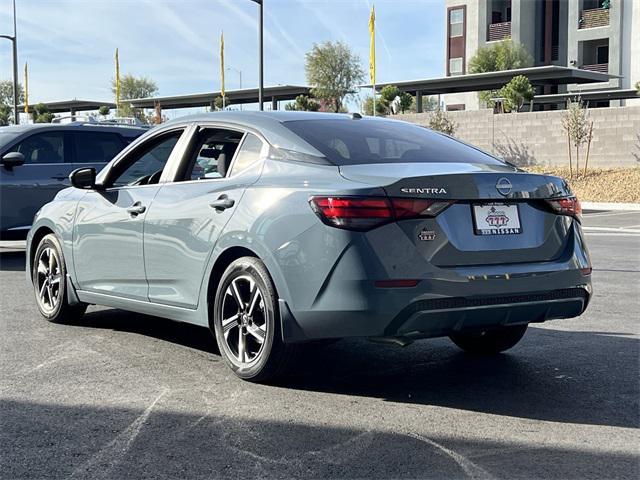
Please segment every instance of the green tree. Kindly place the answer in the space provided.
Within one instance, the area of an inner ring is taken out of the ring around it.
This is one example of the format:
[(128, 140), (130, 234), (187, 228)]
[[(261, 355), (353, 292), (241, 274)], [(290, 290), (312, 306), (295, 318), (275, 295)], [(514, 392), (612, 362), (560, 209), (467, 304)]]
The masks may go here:
[[(393, 85), (387, 85), (381, 89), (379, 96), (376, 99), (376, 115), (383, 115), (396, 114), (400, 112), (404, 113), (411, 108), (413, 98), (410, 94), (403, 92), (397, 87)], [(364, 109), (364, 114), (371, 115), (373, 111), (373, 98), (370, 97), (365, 100)]]
[(534, 90), (526, 76), (519, 75), (512, 78), (511, 81), (499, 90), (498, 95), (503, 98), (503, 105), (506, 111), (519, 112), (525, 102), (530, 102), (534, 96)]
[(32, 116), (34, 123), (51, 123), (55, 117), (55, 115), (49, 111), (48, 107), (42, 103), (39, 103), (33, 107), (31, 111)]
[(411, 107), (414, 103), (414, 97), (410, 94), (407, 92), (401, 92), (399, 96), (399, 102), (398, 107), (399, 105), (400, 112), (404, 114), (405, 112), (410, 111)]
[[(149, 78), (145, 77), (136, 77), (130, 74), (126, 74), (120, 78), (120, 104), (117, 115), (123, 117), (130, 117), (134, 116), (142, 121), (146, 121), (147, 119), (142, 109), (134, 108), (125, 100), (151, 97), (157, 93), (158, 89), (157, 84)], [(115, 79), (112, 79), (111, 84), (112, 93), (115, 95), (116, 91), (116, 84)]]
[(104, 105), (98, 109), (98, 113), (102, 116), (104, 117), (108, 116), (110, 112), (110, 108), (108, 106)]
[(399, 96), (401, 92), (399, 88), (393, 85), (387, 85), (380, 90), (380, 97), (381, 101), (389, 105)]
[(452, 136), (454, 135), (457, 129), (457, 125), (451, 118), (448, 113), (443, 111), (438, 107), (431, 115), (429, 121), (429, 127), (434, 130)]
[(364, 72), (358, 56), (352, 52), (347, 44), (342, 42), (325, 42), (320, 44), (314, 44), (312, 50), (306, 54), (306, 60), (305, 71), (308, 84), (312, 86), (312, 92), (314, 97), (330, 106), (331, 111), (338, 112), (343, 111), (344, 100), (354, 94), (355, 86), (364, 80)]
[(286, 104), (285, 106), (285, 110), (292, 111), (320, 111), (320, 104), (316, 101), (312, 99), (305, 95), (300, 95), (296, 97), (295, 102)]
[[(2, 80), (0, 83), (0, 126), (5, 126), (13, 123), (13, 81), (9, 80)], [(21, 84), (18, 82), (18, 103), (22, 103), (24, 100), (24, 91)]]
[[(468, 67), (469, 73), (479, 73), (509, 70), (524, 68), (532, 66), (534, 62), (532, 57), (526, 50), (524, 46), (509, 39), (507, 39), (478, 49), (476, 53), (469, 61)], [(489, 106), (493, 106), (492, 98), (498, 96), (498, 91), (485, 91), (479, 92), (479, 98)]]
[[(364, 114), (369, 116), (373, 116), (373, 96), (369, 96), (364, 99), (362, 106), (362, 110)], [(380, 98), (376, 98), (376, 115), (378, 116), (387, 115), (389, 111), (386, 105), (382, 102)]]
[[(219, 96), (214, 99), (214, 107), (215, 111), (222, 111), (223, 109), (223, 100), (222, 96)], [(228, 98), (225, 98), (224, 105), (224, 109), (225, 109), (231, 105), (231, 103)]]
[[(567, 101), (567, 108), (562, 114), (562, 124), (564, 129), (567, 133), (570, 141), (576, 149), (576, 170), (578, 176), (580, 172), (579, 161), (580, 146), (589, 140), (589, 117), (588, 110), (580, 98)], [(573, 176), (571, 161), (571, 154), (569, 149), (570, 176)]]
[(524, 68), (529, 67), (533, 65), (533, 59), (522, 44), (517, 43), (508, 39), (479, 48), (474, 56), (469, 60), (468, 69), (470, 73), (476, 73), (491, 72)]

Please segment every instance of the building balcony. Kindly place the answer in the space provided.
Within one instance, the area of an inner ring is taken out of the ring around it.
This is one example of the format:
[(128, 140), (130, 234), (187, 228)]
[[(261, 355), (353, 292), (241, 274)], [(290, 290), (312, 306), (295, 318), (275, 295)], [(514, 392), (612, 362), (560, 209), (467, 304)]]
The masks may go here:
[(506, 39), (511, 37), (511, 21), (507, 22), (504, 22), (489, 24), (488, 29), (487, 41), (497, 41)]
[(598, 64), (589, 64), (580, 66), (580, 69), (592, 71), (602, 73), (608, 73), (608, 63), (602, 63)]
[(593, 9), (589, 9), (581, 11), (579, 23), (579, 29), (585, 29), (605, 26), (609, 26), (609, 9), (601, 8), (597, 8)]

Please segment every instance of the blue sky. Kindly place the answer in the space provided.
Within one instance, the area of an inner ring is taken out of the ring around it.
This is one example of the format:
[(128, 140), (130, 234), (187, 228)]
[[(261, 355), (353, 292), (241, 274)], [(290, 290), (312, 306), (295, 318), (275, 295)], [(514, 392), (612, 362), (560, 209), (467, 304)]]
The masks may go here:
[[(243, 71), (243, 87), (257, 86), (257, 5), (247, 0), (17, 0), (20, 74), (21, 82), (24, 62), (29, 61), (30, 102), (74, 98), (108, 100), (112, 98), (109, 83), (114, 74), (113, 54), (117, 46), (120, 52), (121, 72), (150, 76), (158, 84), (160, 96), (219, 90), (219, 34), (224, 29), (226, 65)], [(346, 41), (360, 57), (364, 68), (368, 65), (368, 16), (372, 0), (265, 0), (265, 85), (284, 84), (305, 84), (304, 55), (314, 43), (330, 40)], [(377, 74), (379, 82), (441, 76), (444, 68), (444, 0), (376, 0), (377, 28)], [(11, 79), (11, 43), (0, 39), (0, 79)], [(11, 0), (0, 0), (0, 33), (12, 33)], [(231, 89), (238, 87), (238, 73), (226, 72), (226, 88)]]

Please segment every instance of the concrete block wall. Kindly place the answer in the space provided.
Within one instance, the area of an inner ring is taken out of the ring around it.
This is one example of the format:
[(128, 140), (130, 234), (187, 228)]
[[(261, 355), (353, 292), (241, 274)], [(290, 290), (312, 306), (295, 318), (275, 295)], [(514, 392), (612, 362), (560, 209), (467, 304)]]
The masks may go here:
[[(518, 165), (563, 166), (568, 165), (567, 147), (567, 135), (562, 126), (562, 111), (527, 112), (506, 114), (493, 114), (491, 110), (485, 110), (448, 112), (449, 116), (458, 126), (455, 137)], [(617, 107), (589, 109), (589, 118), (594, 122), (589, 164), (594, 167), (640, 167), (640, 106)], [(431, 113), (397, 115), (392, 118), (408, 121), (427, 126)], [(586, 151), (586, 144), (580, 152), (582, 165)], [(572, 158), (575, 163), (575, 148), (572, 146)]]

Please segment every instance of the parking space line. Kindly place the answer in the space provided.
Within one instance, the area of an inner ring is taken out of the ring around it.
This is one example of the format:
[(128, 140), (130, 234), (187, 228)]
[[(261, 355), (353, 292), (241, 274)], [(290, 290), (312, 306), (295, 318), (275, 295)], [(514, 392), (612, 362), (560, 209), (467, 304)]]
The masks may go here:
[(639, 215), (640, 213), (640, 212), (634, 211), (626, 211), (622, 212), (603, 212), (585, 213), (582, 215), (589, 218), (594, 217), (614, 216), (627, 215)]

